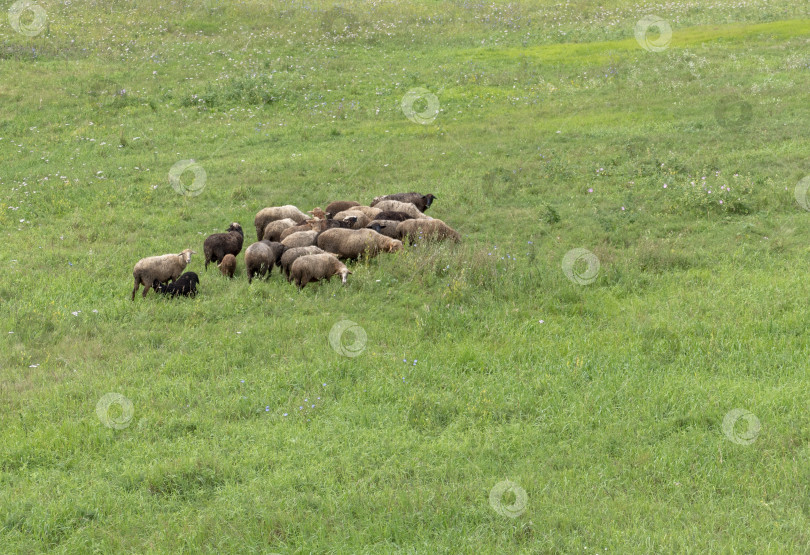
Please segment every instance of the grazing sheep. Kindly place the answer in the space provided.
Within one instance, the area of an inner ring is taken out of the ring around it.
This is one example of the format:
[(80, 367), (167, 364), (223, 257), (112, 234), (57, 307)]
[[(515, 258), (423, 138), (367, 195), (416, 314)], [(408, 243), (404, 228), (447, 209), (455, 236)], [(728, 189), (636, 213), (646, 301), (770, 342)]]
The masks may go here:
[(412, 243), (418, 240), (435, 241), (441, 241), (449, 239), (457, 243), (461, 240), (460, 234), (448, 226), (443, 221), (436, 219), (428, 220), (408, 220), (399, 224), (398, 231), (403, 241), (408, 240)]
[(290, 281), (290, 267), (296, 259), (302, 256), (314, 254), (324, 254), (325, 251), (315, 246), (310, 246), (306, 247), (300, 247), (288, 249), (281, 255), (280, 264), (281, 269)]
[(424, 213), (431, 205), (436, 198), (433, 194), (424, 195), (414, 192), (408, 193), (400, 193), (376, 197), (372, 202), (370, 206), (374, 207), (380, 202), (384, 200), (392, 200), (402, 202), (410, 203), (417, 207), (419, 211)]
[(344, 228), (351, 229), (357, 220), (356, 218), (346, 218), (345, 220), (327, 219), (315, 219), (311, 221), (310, 228), (316, 231), (322, 232), (328, 229), (337, 228)]
[(280, 259), (286, 248), (282, 243), (263, 240), (250, 245), (245, 252), (245, 265), (249, 283), (252, 283), (252, 278), (256, 275), (263, 278), (265, 274), (270, 277), (273, 265), (280, 265)]
[(221, 262), (225, 255), (230, 254), (237, 256), (241, 251), (244, 237), (241, 225), (235, 222), (229, 226), (228, 230), (224, 233), (213, 234), (207, 237), (204, 242), (205, 268), (207, 270), (208, 264), (213, 261), (217, 264)]
[(144, 258), (138, 261), (134, 267), (133, 273), (134, 279), (134, 288), (132, 292), (132, 301), (140, 285), (144, 285), (144, 290), (142, 296), (145, 297), (149, 289), (154, 286), (155, 279), (160, 283), (176, 280), (182, 273), (185, 267), (190, 263), (192, 254), (196, 254), (196, 252), (190, 249), (186, 249), (178, 254), (169, 254)]
[(286, 219), (276, 220), (271, 222), (266, 225), (263, 232), (262, 240), (277, 241), (281, 240), (281, 234), (284, 230), (297, 225), (297, 223), (292, 218), (284, 218)]
[(281, 241), (281, 244), (288, 248), (302, 247), (315, 245), (319, 232), (315, 230), (308, 231), (302, 231), (290, 235)]
[(296, 223), (300, 223), (308, 219), (308, 216), (293, 205), (286, 205), (278, 207), (270, 207), (260, 210), (256, 215), (254, 220), (257, 236), (257, 241), (261, 240), (263, 235), (264, 230), (267, 224), (273, 221), (280, 220), (288, 218), (293, 219)]
[(373, 220), (385, 220), (404, 221), (408, 219), (412, 219), (412, 216), (403, 212), (393, 211), (383, 211), (378, 214)]
[(317, 242), (319, 247), (342, 258), (349, 259), (356, 259), (364, 254), (368, 257), (374, 257), (380, 252), (394, 252), (400, 250), (403, 246), (401, 242), (385, 236), (370, 229), (351, 230), (338, 228), (325, 231), (318, 236)]
[(236, 267), (236, 260), (235, 256), (231, 254), (228, 254), (223, 257), (222, 261), (218, 264), (221, 274), (233, 279), (234, 272)]
[(374, 220), (365, 228), (370, 229), (393, 239), (398, 239), (400, 238), (398, 230), (398, 226), (400, 222), (392, 220)]
[(349, 209), (351, 211), (359, 211), (363, 213), (368, 216), (370, 220), (373, 220), (376, 216), (382, 212), (382, 210), (378, 208), (374, 207), (364, 206), (356, 206)]
[(352, 217), (356, 219), (354, 223), (351, 227), (353, 229), (360, 229), (366, 226), (373, 219), (361, 211), (352, 209), (346, 211), (340, 212), (334, 216), (334, 219), (341, 221), (347, 220)]
[(333, 201), (326, 207), (325, 212), (332, 217), (336, 214), (343, 211), (350, 209), (352, 207), (361, 205), (360, 203), (353, 201)]
[(199, 278), (197, 274), (193, 272), (186, 272), (171, 284), (163, 284), (157, 278), (153, 282), (153, 287), (156, 292), (173, 297), (178, 295), (194, 297), (197, 293), (196, 287), (199, 282)]
[(381, 200), (376, 203), (375, 207), (383, 211), (396, 211), (405, 213), (416, 219), (428, 219), (430, 217), (423, 214), (414, 204), (410, 203), (393, 200)]
[(346, 283), (347, 275), (353, 273), (348, 268), (333, 255), (327, 253), (321, 254), (304, 255), (295, 260), (291, 267), (291, 276), (300, 290), (310, 282), (317, 281), (324, 279), (328, 281), (334, 275), (340, 275), (343, 283)]

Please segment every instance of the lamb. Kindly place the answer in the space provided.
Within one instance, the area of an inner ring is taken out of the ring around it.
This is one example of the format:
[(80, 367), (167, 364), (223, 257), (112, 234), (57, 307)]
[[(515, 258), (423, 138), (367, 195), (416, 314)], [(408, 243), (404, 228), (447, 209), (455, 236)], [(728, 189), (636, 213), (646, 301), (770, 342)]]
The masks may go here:
[(334, 275), (340, 275), (342, 283), (346, 283), (347, 275), (352, 273), (347, 267), (334, 256), (330, 254), (314, 254), (301, 256), (291, 265), (291, 276), (300, 290), (310, 282), (324, 279), (328, 281)]
[(225, 233), (212, 234), (205, 239), (204, 243), (205, 269), (207, 270), (208, 264), (213, 261), (217, 264), (221, 262), (225, 255), (230, 254), (237, 256), (241, 250), (244, 237), (241, 225), (239, 223), (233, 222)]
[(356, 259), (365, 253), (369, 257), (374, 257), (380, 252), (395, 252), (401, 249), (403, 245), (401, 241), (392, 239), (370, 229), (350, 230), (337, 228), (325, 231), (318, 236), (317, 242), (319, 247), (328, 252), (333, 253), (340, 258), (349, 259)]
[(280, 243), (264, 240), (251, 244), (245, 251), (245, 265), (249, 283), (252, 283), (252, 279), (255, 275), (264, 278), (266, 273), (269, 278), (274, 264), (280, 266), (280, 260), (282, 255), (287, 248)]
[(351, 218), (355, 218), (355, 223), (350, 226), (354, 229), (360, 229), (366, 226), (373, 219), (361, 211), (352, 209), (346, 211), (340, 212), (334, 216), (334, 219), (341, 221)]
[(404, 221), (408, 219), (412, 219), (412, 216), (403, 212), (393, 211), (383, 211), (373, 218), (373, 220), (385, 220)]
[(375, 207), (383, 211), (396, 211), (405, 213), (415, 219), (428, 219), (430, 217), (423, 214), (414, 204), (406, 202), (402, 202), (395, 200), (380, 200), (375, 205)]
[(280, 241), (282, 232), (286, 229), (296, 226), (297, 224), (294, 219), (288, 218), (276, 220), (269, 223), (265, 226), (261, 240), (267, 240), (275, 242)]
[(374, 220), (365, 228), (370, 229), (393, 239), (401, 239), (398, 230), (398, 226), (400, 222), (392, 220)]
[(281, 269), (290, 281), (290, 268), (296, 259), (302, 256), (313, 254), (324, 254), (325, 251), (316, 246), (310, 246), (306, 247), (298, 247), (285, 250), (280, 260), (280, 265)]
[(424, 195), (414, 192), (408, 193), (400, 193), (376, 197), (372, 202), (370, 206), (374, 207), (380, 202), (384, 200), (393, 200), (413, 204), (419, 211), (424, 213), (431, 205), (436, 198), (433, 194)]
[(273, 221), (280, 220), (288, 218), (293, 219), (296, 223), (300, 223), (308, 219), (308, 216), (293, 205), (286, 205), (278, 207), (270, 207), (260, 210), (256, 215), (254, 220), (257, 236), (257, 241), (261, 241), (264, 230), (267, 224)]
[(317, 207), (307, 213), (311, 214), (314, 218), (322, 219), (326, 219), (326, 212), (319, 207)]
[(449, 239), (457, 243), (461, 240), (460, 234), (451, 228), (441, 220), (434, 219), (428, 220), (408, 220), (400, 223), (397, 229), (403, 241), (407, 239), (412, 243), (418, 240), (437, 241), (441, 241)]
[(134, 267), (133, 273), (134, 279), (134, 287), (131, 300), (134, 300), (135, 294), (141, 285), (145, 286), (142, 296), (146, 297), (148, 290), (153, 287), (155, 280), (162, 283), (176, 280), (182, 273), (185, 267), (190, 263), (192, 254), (196, 254), (196, 252), (190, 249), (186, 249), (178, 254), (168, 254), (144, 258), (138, 261)]
[(196, 287), (199, 282), (199, 278), (197, 274), (193, 272), (186, 272), (171, 284), (162, 284), (157, 278), (153, 282), (153, 287), (156, 292), (173, 297), (178, 295), (194, 297), (197, 293)]
[(349, 209), (352, 207), (360, 205), (360, 203), (353, 201), (334, 201), (327, 206), (325, 210), (328, 218), (331, 214), (333, 218), (335, 214)]
[(233, 279), (234, 272), (236, 267), (236, 260), (235, 256), (231, 254), (228, 254), (223, 257), (222, 261), (218, 264), (221, 274)]
[(315, 230), (308, 231), (303, 231), (292, 234), (281, 241), (281, 244), (288, 248), (302, 247), (315, 245), (319, 232)]

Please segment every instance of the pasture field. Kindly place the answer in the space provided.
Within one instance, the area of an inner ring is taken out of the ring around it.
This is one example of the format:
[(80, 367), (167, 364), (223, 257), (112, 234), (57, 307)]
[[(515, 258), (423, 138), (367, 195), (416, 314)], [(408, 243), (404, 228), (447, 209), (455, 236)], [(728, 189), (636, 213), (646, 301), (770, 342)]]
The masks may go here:
[[(810, 551), (810, 313), (807, 309), (810, 222), (804, 177), (810, 174), (810, 4), (791, 0), (451, 2), (67, 1), (6, 2), (0, 15), (0, 513), (0, 553), (797, 553)], [(203, 268), (202, 240), (236, 221), (245, 228), (245, 247), (255, 240), (253, 217), (260, 207), (293, 204), (305, 211), (341, 198), (368, 203), (376, 196), (407, 190), (438, 196), (428, 212), (461, 232), (462, 244), (421, 245), (354, 265), (346, 286), (335, 280), (298, 291), (277, 274), (248, 286), (242, 253), (234, 281)], [(196, 249), (189, 268), (202, 278), (196, 299), (130, 298), (133, 265), (140, 257)], [(170, 185), (169, 173), (185, 160), (196, 164)], [(572, 249), (588, 250), (574, 263)]]

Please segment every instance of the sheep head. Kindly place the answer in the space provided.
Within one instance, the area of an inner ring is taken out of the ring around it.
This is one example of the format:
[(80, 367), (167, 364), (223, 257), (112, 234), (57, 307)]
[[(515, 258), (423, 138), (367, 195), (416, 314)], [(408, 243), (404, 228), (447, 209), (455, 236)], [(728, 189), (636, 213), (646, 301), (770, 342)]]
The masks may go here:
[(186, 265), (190, 264), (191, 259), (191, 255), (196, 254), (198, 254), (194, 251), (190, 249), (186, 249), (179, 253), (179, 254), (183, 259), (184, 260)]
[(341, 281), (345, 284), (347, 281), (347, 275), (353, 273), (345, 267), (341, 269), (339, 273), (341, 277)]
[(403, 244), (401, 241), (392, 239), (385, 247), (385, 251), (391, 253), (399, 251), (403, 248)]
[(243, 231), (241, 226), (238, 222), (233, 222), (226, 231), (226, 232), (230, 232), (235, 231), (243, 235)]
[(423, 196), (423, 198), (425, 201), (426, 205), (426, 209), (430, 207), (432, 203), (438, 197), (436, 197), (432, 194), (428, 194)]

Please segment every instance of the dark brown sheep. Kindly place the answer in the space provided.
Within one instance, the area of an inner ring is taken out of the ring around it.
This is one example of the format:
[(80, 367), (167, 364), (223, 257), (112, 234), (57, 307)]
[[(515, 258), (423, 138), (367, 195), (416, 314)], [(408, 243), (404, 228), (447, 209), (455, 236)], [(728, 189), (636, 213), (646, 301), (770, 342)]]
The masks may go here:
[(228, 254), (223, 257), (222, 261), (218, 264), (221, 274), (232, 279), (234, 274), (236, 266), (236, 257), (232, 254)]
[(244, 237), (241, 225), (239, 223), (233, 222), (226, 232), (211, 235), (206, 238), (204, 242), (205, 268), (207, 270), (208, 264), (213, 261), (217, 264), (221, 262), (225, 255), (230, 254), (237, 256), (241, 251)]
[(392, 200), (410, 203), (416, 206), (423, 213), (430, 207), (433, 201), (437, 198), (432, 194), (423, 195), (415, 192), (408, 193), (400, 193), (376, 197), (371, 204), (372, 207), (384, 200)]
[(328, 281), (333, 275), (340, 275), (343, 283), (346, 283), (347, 275), (351, 273), (346, 266), (331, 254), (315, 254), (302, 256), (294, 261), (291, 267), (291, 277), (300, 290), (310, 282), (319, 281), (324, 279)]
[(360, 203), (353, 201), (333, 201), (326, 207), (325, 211), (328, 218), (330, 214), (332, 218), (338, 213), (349, 209), (354, 206), (360, 206)]

